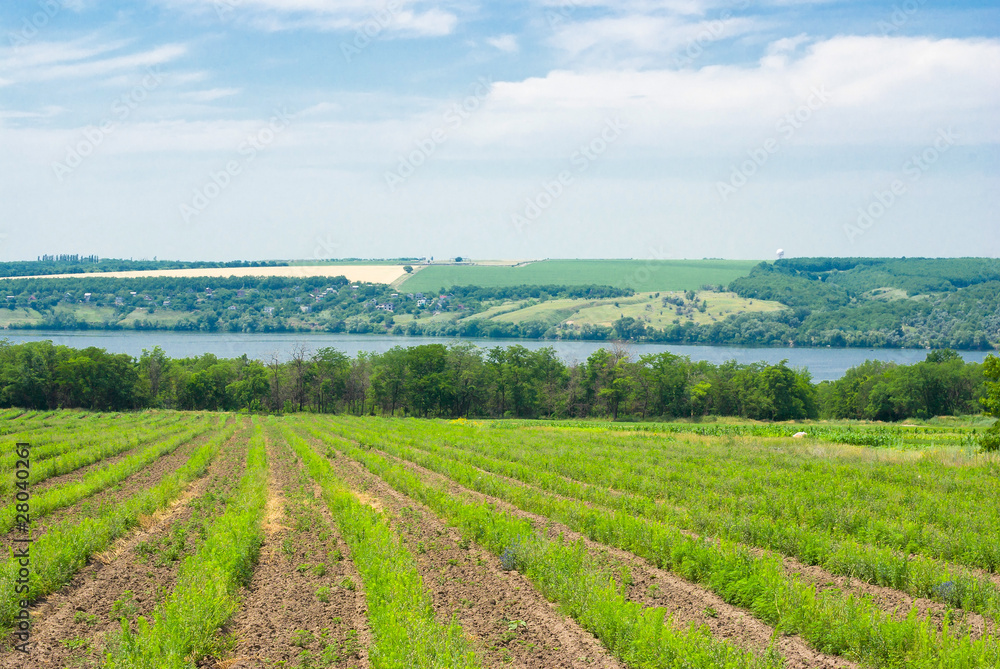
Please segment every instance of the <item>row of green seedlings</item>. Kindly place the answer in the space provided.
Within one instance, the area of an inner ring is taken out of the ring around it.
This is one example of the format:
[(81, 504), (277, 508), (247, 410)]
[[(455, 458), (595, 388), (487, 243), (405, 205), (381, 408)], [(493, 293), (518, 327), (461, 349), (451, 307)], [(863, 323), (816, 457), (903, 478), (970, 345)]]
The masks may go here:
[(508, 449), (571, 478), (585, 479), (596, 484), (664, 499), (671, 505), (686, 505), (706, 510), (709, 518), (725, 515), (762, 515), (786, 526), (801, 525), (820, 528), (839, 536), (853, 536), (863, 543), (884, 545), (908, 553), (918, 553), (992, 571), (1000, 569), (1000, 508), (980, 503), (982, 495), (1000, 494), (1000, 486), (990, 467), (955, 467), (953, 461), (926, 454), (901, 461), (869, 462), (870, 450), (854, 457), (818, 458), (808, 449), (744, 443), (737, 448), (730, 442), (671, 443), (666, 449), (661, 439), (646, 437), (617, 438), (607, 435), (541, 433), (529, 429), (513, 435), (509, 430), (471, 430), (431, 424), (417, 427), (409, 426), (406, 431), (489, 455), (504, 457)]
[(217, 631), (238, 609), (240, 588), (249, 584), (263, 541), (262, 517), (266, 501), (268, 470), (265, 442), (261, 425), (255, 419), (247, 456), (245, 472), (223, 514), (213, 522), (207, 532), (207, 537), (195, 553), (182, 561), (173, 590), (167, 598), (156, 607), (151, 620), (141, 616), (134, 627), (123, 617), (120, 637), (114, 640), (104, 666), (109, 668), (150, 669), (181, 669), (209, 654), (223, 653)]
[[(217, 430), (224, 417), (220, 417), (199, 427), (153, 443), (138, 452), (104, 468), (98, 468), (90, 472), (78, 481), (71, 481), (61, 485), (52, 487), (32, 496), (30, 508), (31, 517), (33, 521), (45, 516), (54, 511), (68, 506), (108, 488), (126, 479), (162, 457), (166, 456), (210, 430)], [(7, 507), (0, 510), (0, 532), (8, 532), (13, 528), (21, 515), (18, 511), (18, 504), (15, 500)]]
[[(124, 431), (99, 430), (76, 443), (76, 448), (67, 448), (67, 445), (58, 445), (64, 452), (56, 457), (45, 458), (37, 456), (32, 441), (32, 452), (29, 484), (35, 485), (53, 477), (62, 475), (158, 439), (165, 435), (175, 434), (185, 429), (204, 430), (212, 421), (202, 419), (164, 428), (159, 426), (153, 426), (145, 429)], [(0, 497), (10, 493), (13, 484), (10, 477), (4, 477), (0, 482)], [(0, 475), (11, 471), (0, 471)], [(43, 446), (41, 455), (45, 455)]]
[(21, 601), (32, 601), (57, 590), (66, 584), (78, 570), (84, 567), (91, 556), (108, 548), (111, 543), (137, 526), (141, 516), (148, 516), (165, 507), (173, 500), (195, 479), (203, 475), (225, 442), (232, 438), (237, 429), (235, 424), (224, 429), (200, 446), (181, 467), (161, 479), (157, 484), (118, 503), (103, 508), (93, 517), (67, 519), (53, 526), (30, 545), (30, 565), (24, 566), (15, 555), (0, 566), (0, 630), (9, 630), (19, 610)]
[[(799, 431), (807, 430), (811, 436), (838, 443), (876, 447), (898, 447), (903, 445), (906, 437), (915, 433), (913, 428), (906, 429), (896, 426), (829, 426), (810, 424), (762, 424), (742, 423), (738, 424), (718, 423), (701, 424), (681, 423), (598, 423), (578, 421), (560, 421), (559, 428), (598, 429), (612, 431), (646, 432), (660, 434), (693, 434), (716, 437), (734, 436), (747, 437), (791, 437)], [(948, 436), (954, 436), (954, 428), (917, 428), (922, 433), (933, 432)], [(529, 423), (519, 422), (516, 426), (523, 427)], [(960, 437), (955, 437), (956, 443)]]
[(151, 421), (149, 415), (136, 414), (128, 416), (122, 416), (113, 421), (92, 420), (79, 424), (46, 429), (35, 435), (20, 435), (7, 445), (0, 444), (0, 471), (7, 471), (14, 468), (13, 448), (15, 443), (26, 442), (32, 444), (32, 460), (34, 465), (45, 462), (66, 454), (78, 451), (92, 445), (107, 442), (110, 435), (115, 436), (123, 435), (131, 439), (135, 435), (152, 433), (156, 430), (172, 429), (180, 425), (188, 425), (196, 423), (199, 419), (179, 414), (154, 416)]
[[(910, 555), (912, 542), (904, 553), (890, 545), (871, 545), (821, 530), (777, 520), (767, 513), (715, 507), (704, 508), (662, 503), (656, 496), (663, 493), (663, 483), (637, 487), (645, 494), (634, 495), (609, 489), (606, 473), (612, 466), (589, 456), (579, 457), (571, 472), (561, 468), (557, 462), (534, 449), (524, 454), (500, 451), (505, 459), (491, 458), (463, 448), (435, 444), (434, 439), (418, 438), (408, 442), (416, 454), (421, 451), (468, 464), (488, 472), (500, 474), (557, 494), (659, 521), (708, 536), (720, 537), (793, 556), (806, 564), (819, 566), (832, 573), (900, 590), (917, 597), (933, 599), (949, 606), (1000, 618), (1000, 591), (988, 577), (927, 557)], [(786, 501), (778, 489), (772, 489), (776, 505)]]
[(52, 426), (64, 422), (68, 419), (65, 413), (60, 411), (27, 411), (18, 409), (9, 410), (11, 416), (0, 428), (0, 435), (4, 435), (29, 430)]
[(0, 445), (7, 445), (26, 440), (47, 442), (49, 430), (71, 430), (75, 428), (86, 429), (92, 424), (107, 423), (122, 419), (130, 414), (104, 413), (94, 413), (60, 410), (42, 414), (38, 414), (30, 419), (0, 422)]
[[(902, 621), (880, 609), (868, 596), (857, 598), (832, 590), (818, 593), (816, 588), (789, 578), (780, 559), (773, 556), (756, 556), (744, 546), (725, 540), (710, 542), (693, 536), (678, 528), (621, 512), (591, 506), (488, 476), (473, 467), (435, 457), (426, 457), (387, 441), (366, 444), (406, 460), (422, 460), (423, 465), (465, 486), (563, 524), (597, 542), (626, 550), (698, 584), (703, 584), (731, 604), (742, 607), (783, 633), (799, 634), (820, 652), (844, 656), (871, 666), (948, 667), (982, 667), (1000, 663), (1000, 648), (991, 636), (973, 640), (965, 633), (954, 631), (948, 618), (941, 628), (913, 607)], [(373, 471), (393, 471), (386, 458), (370, 450), (358, 449), (353, 443), (313, 428), (316, 437), (343, 448)]]
[(474, 652), (463, 637), (460, 625), (455, 621), (445, 624), (436, 620), (431, 598), (416, 568), (414, 559), (380, 513), (361, 503), (337, 477), (329, 463), (313, 451), (303, 439), (282, 426), (281, 433), (304, 463), (309, 474), (319, 486), (341, 535), (350, 548), (352, 560), (362, 579), (368, 610), (368, 620), (373, 639), (368, 655), (372, 669), (434, 669), (440, 667), (475, 669), (481, 666)]
[(707, 518), (759, 515), (770, 518), (783, 527), (804, 525), (818, 528), (838, 536), (854, 536), (864, 543), (879, 544), (909, 553), (919, 553), (993, 571), (1000, 567), (1000, 510), (980, 504), (982, 494), (1000, 493), (996, 480), (988, 468), (957, 468), (949, 461), (936, 462), (933, 455), (902, 463), (823, 461), (800, 449), (732, 448), (732, 444), (671, 444), (666, 450), (661, 441), (642, 438), (604, 442), (582, 438), (570, 442), (562, 437), (544, 439), (544, 435), (525, 435), (515, 439), (504, 431), (463, 430), (432, 425), (408, 428), (405, 432), (485, 455), (524, 462), (573, 478), (654, 498), (674, 507), (686, 505), (704, 510)]
[[(14, 467), (14, 460), (10, 455), (17, 443), (28, 442), (38, 453), (36, 460), (43, 460), (93, 442), (106, 430), (116, 428), (131, 428), (164, 420), (166, 415), (157, 416), (151, 421), (149, 415), (137, 413), (129, 415), (96, 415), (85, 420), (69, 420), (54, 426), (31, 429), (13, 433), (0, 439), (0, 469), (6, 470)], [(67, 442), (73, 444), (68, 450), (66, 447)], [(178, 420), (179, 416), (172, 419)]]
[[(773, 647), (761, 656), (722, 640), (715, 639), (706, 627), (675, 625), (665, 608), (644, 606), (627, 598), (629, 573), (590, 555), (581, 541), (573, 544), (548, 539), (536, 530), (529, 521), (485, 504), (468, 502), (451, 495), (447, 489), (426, 484), (408, 471), (374, 454), (360, 451), (340, 441), (335, 447), (341, 448), (399, 491), (425, 504), (461, 531), (464, 537), (499, 556), (502, 567), (522, 572), (540, 592), (602, 641), (609, 651), (629, 666), (652, 669), (682, 667), (693, 669), (777, 669), (785, 664)], [(327, 457), (336, 457), (336, 450), (328, 444)]]

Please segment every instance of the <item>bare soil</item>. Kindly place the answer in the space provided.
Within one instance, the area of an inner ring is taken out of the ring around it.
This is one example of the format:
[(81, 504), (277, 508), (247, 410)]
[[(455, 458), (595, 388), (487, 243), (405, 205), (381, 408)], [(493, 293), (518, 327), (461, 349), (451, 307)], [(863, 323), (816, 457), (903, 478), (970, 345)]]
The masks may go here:
[[(173, 503), (153, 516), (141, 519), (141, 528), (120, 539), (104, 553), (92, 557), (88, 564), (65, 587), (34, 603), (30, 660), (27, 665), (23, 654), (6, 651), (0, 658), (0, 668), (91, 666), (100, 666), (108, 643), (120, 629), (120, 620), (123, 616), (133, 623), (140, 616), (148, 617), (172, 587), (183, 558), (195, 552), (202, 541), (198, 530), (224, 510), (224, 503), (244, 470), (248, 431), (242, 428), (221, 450), (203, 477), (192, 482)], [(144, 485), (148, 486), (157, 479), (147, 476)]]

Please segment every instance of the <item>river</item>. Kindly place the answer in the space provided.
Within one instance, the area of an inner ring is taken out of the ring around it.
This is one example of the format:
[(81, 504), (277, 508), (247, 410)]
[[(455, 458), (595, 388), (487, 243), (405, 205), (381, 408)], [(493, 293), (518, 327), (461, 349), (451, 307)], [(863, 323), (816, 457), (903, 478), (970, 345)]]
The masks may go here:
[[(360, 351), (383, 352), (395, 346), (411, 346), (420, 344), (469, 342), (484, 347), (520, 345), (535, 350), (550, 345), (565, 362), (583, 361), (598, 348), (610, 346), (609, 342), (551, 340), (448, 338), (302, 333), (196, 333), (153, 331), (62, 331), (10, 330), (1, 335), (12, 343), (45, 340), (75, 348), (100, 347), (112, 353), (125, 353), (138, 357), (144, 350), (159, 346), (171, 357), (182, 358), (211, 353), (221, 358), (239, 357), (245, 353), (249, 357), (267, 361), (274, 354), (286, 361), (296, 345), (304, 344), (310, 352), (323, 347), (332, 347), (352, 356)], [(818, 348), (768, 348), (690, 345), (629, 344), (627, 348), (636, 356), (665, 351), (715, 363), (733, 360), (743, 363), (762, 361), (773, 364), (786, 358), (791, 366), (808, 368), (815, 381), (838, 379), (848, 369), (870, 359), (909, 364), (923, 360), (928, 351), (920, 349)], [(964, 360), (982, 363), (988, 351), (959, 351)]]

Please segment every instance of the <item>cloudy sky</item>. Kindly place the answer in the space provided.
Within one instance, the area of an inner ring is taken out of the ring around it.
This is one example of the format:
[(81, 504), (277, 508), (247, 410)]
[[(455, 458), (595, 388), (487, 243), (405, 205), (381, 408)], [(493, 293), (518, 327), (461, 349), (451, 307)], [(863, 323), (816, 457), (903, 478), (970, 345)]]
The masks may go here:
[(779, 246), (790, 255), (1000, 256), (1000, 11), (995, 2), (767, 0), (455, 0), (447, 3), (418, 0), (10, 0), (0, 4), (0, 260), (31, 259), (42, 253), (94, 253), (108, 257), (222, 259), (448, 256), (483, 258), (602, 257), (671, 258), (770, 258)]

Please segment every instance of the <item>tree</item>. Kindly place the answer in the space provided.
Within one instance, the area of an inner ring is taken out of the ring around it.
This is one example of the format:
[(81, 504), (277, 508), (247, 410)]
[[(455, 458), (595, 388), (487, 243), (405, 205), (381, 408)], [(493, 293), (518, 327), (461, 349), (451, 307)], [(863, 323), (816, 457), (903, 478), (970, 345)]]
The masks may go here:
[(226, 391), (237, 407), (247, 409), (251, 411), (258, 411), (262, 409), (263, 401), (268, 395), (270, 388), (267, 369), (261, 362), (254, 360), (244, 365), (241, 370), (239, 378), (226, 386)]
[(171, 365), (171, 361), (160, 346), (155, 346), (151, 352), (143, 348), (139, 363), (140, 378), (148, 383), (150, 406), (164, 406), (160, 398), (162, 382)]
[(405, 273), (409, 274), (413, 272), (413, 267), (410, 265), (404, 265), (403, 269)]
[[(982, 365), (984, 376), (989, 380), (986, 384), (987, 394), (981, 401), (985, 408), (985, 414), (1000, 418), (1000, 358), (993, 355), (988, 355)], [(983, 450), (990, 451), (1000, 451), (1000, 419), (980, 436), (980, 445)]]

